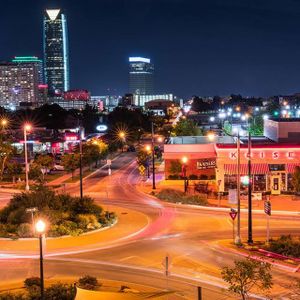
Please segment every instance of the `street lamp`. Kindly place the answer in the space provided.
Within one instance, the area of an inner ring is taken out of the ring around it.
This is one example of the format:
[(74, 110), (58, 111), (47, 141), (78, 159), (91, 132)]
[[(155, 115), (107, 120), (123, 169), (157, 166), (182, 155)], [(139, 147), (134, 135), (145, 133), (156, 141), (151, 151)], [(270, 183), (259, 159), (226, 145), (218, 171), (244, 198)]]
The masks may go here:
[(32, 129), (32, 125), (28, 123), (27, 122), (24, 126), (24, 144), (25, 162), (25, 190), (28, 191), (29, 191), (29, 180), (28, 176), (29, 168), (28, 161), (27, 144), (27, 132), (31, 130)]
[(182, 160), (181, 158), (183, 164), (182, 168), (184, 180), (184, 190), (185, 194), (187, 192), (188, 184), (186, 173), (186, 165), (188, 161), (188, 159), (185, 155), (183, 158), (182, 156)]
[(36, 232), (39, 234), (39, 239), (40, 257), (40, 282), (41, 296), (41, 300), (45, 299), (44, 298), (44, 280), (43, 261), (43, 236), (45, 233), (46, 227), (46, 223), (42, 220), (38, 220), (35, 225)]
[(207, 137), (209, 141), (214, 141), (215, 137), (215, 134), (211, 132), (207, 134)]
[(151, 147), (150, 145), (146, 145), (145, 148), (145, 149), (147, 153), (147, 176), (149, 180), (150, 177), (150, 164), (148, 155), (151, 153)]
[(126, 137), (126, 132), (122, 131), (121, 130), (118, 134), (118, 136), (120, 139), (122, 143), (122, 153), (124, 151), (123, 148), (124, 145), (123, 144), (125, 143)]
[(82, 131), (82, 126), (79, 126), (79, 160), (80, 176), (80, 197), (82, 200), (83, 196), (83, 165), (82, 158), (83, 154), (82, 143), (82, 135), (83, 129)]

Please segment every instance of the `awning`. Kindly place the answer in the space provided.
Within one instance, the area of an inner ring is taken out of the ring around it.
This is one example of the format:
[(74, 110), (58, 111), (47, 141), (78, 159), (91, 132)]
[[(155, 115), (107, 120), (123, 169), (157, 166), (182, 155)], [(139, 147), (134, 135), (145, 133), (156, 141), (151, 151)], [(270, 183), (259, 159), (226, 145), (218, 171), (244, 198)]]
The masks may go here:
[(300, 166), (300, 163), (295, 163), (293, 164), (286, 164), (286, 169), (288, 173), (294, 173), (295, 171), (296, 166)]
[[(262, 163), (260, 164), (251, 164), (251, 174), (255, 174), (253, 175), (260, 174), (265, 174), (269, 173), (269, 171), (268, 164)], [(224, 173), (227, 175), (236, 175), (237, 173), (237, 164), (224, 164)], [(248, 173), (248, 164), (240, 164), (240, 174), (243, 175), (247, 175)]]

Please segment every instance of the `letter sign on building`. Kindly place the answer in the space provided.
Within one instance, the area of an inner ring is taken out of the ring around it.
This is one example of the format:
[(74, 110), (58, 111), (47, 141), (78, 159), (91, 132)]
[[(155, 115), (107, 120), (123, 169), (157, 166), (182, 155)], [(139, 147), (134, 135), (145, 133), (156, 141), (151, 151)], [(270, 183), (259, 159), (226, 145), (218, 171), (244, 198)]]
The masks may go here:
[(216, 168), (216, 160), (214, 159), (205, 159), (197, 161), (197, 169), (209, 169)]

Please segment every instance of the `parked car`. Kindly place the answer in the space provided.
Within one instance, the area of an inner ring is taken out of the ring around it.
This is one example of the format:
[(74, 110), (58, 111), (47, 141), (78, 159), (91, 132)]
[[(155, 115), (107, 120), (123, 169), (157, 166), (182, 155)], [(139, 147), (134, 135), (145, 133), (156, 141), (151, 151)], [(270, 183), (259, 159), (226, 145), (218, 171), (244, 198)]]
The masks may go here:
[(64, 166), (57, 164), (56, 163), (53, 167), (53, 170), (60, 171), (64, 171), (64, 169), (65, 171)]

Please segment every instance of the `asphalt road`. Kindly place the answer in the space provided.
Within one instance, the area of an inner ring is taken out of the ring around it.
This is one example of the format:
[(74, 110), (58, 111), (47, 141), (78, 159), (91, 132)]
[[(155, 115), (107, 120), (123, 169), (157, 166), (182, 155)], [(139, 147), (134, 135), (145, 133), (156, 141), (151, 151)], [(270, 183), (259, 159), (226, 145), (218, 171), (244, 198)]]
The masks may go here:
[[(221, 289), (224, 284), (220, 278), (220, 267), (232, 264), (235, 259), (241, 259), (240, 255), (233, 253), (222, 247), (217, 241), (232, 238), (232, 225), (227, 212), (207, 211), (162, 203), (137, 191), (134, 185), (139, 181), (140, 177), (136, 169), (134, 153), (125, 153), (112, 163), (113, 176), (107, 176), (107, 169), (105, 168), (84, 181), (84, 193), (92, 196), (102, 205), (114, 205), (130, 208), (144, 213), (150, 218), (151, 222), (147, 228), (126, 243), (107, 249), (62, 256), (49, 257), (45, 259), (45, 270), (47, 278), (66, 276), (73, 276), (77, 277), (84, 274), (91, 274), (101, 278), (113, 279), (141, 284), (158, 288), (168, 288), (173, 290), (177, 293), (168, 299), (179, 299), (183, 296), (188, 299), (196, 299), (196, 286), (203, 286), (203, 299), (229, 299), (227, 293)], [(0, 260), (0, 269), (5, 271), (0, 273), (0, 281), (21, 280), (38, 272), (38, 265), (36, 260), (31, 259), (21, 260)], [(300, 234), (300, 218), (296, 216), (273, 216), (270, 223), (272, 236), (284, 233)], [(278, 296), (286, 295), (287, 299), (293, 299), (288, 287), (291, 280), (300, 275), (278, 268), (272, 268), (276, 287), (273, 292)], [(254, 236), (264, 236), (266, 221), (264, 215), (254, 215)], [(164, 273), (163, 262), (166, 256), (170, 257), (171, 265), (168, 281)], [(247, 215), (243, 214), (242, 219), (242, 238), (246, 240), (247, 228)], [(73, 193), (78, 193), (78, 185), (74, 185), (67, 189)]]

